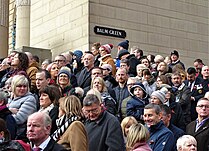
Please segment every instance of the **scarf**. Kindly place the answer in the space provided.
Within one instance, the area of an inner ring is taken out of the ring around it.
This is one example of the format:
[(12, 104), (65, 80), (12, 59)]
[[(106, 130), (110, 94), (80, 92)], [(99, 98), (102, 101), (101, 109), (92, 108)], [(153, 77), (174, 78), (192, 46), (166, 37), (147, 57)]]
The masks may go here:
[(58, 128), (52, 135), (52, 138), (56, 141), (58, 141), (60, 138), (68, 128), (71, 124), (73, 122), (79, 120), (79, 117), (78, 117), (74, 115), (73, 115), (69, 118), (65, 116), (67, 115), (63, 115), (63, 116), (58, 119), (57, 119), (56, 123)]

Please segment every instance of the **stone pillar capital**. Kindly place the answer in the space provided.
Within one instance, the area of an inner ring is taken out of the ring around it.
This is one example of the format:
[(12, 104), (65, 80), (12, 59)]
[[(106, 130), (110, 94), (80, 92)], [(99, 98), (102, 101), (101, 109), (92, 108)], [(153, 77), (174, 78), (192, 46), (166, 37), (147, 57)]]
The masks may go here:
[(16, 5), (17, 7), (22, 6), (30, 6), (31, 2), (31, 0), (16, 0)]

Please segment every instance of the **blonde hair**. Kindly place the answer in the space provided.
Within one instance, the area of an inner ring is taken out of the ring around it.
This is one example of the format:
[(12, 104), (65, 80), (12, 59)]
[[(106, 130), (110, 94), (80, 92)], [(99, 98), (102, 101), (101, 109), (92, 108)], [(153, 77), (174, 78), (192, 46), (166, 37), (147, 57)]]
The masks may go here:
[(138, 123), (136, 119), (132, 116), (127, 116), (129, 117), (126, 117), (122, 120), (121, 125), (122, 130), (124, 137), (125, 135), (125, 128), (128, 123), (128, 122), (132, 120), (134, 124), (137, 124)]
[(21, 85), (26, 85), (29, 93), (29, 83), (27, 78), (23, 75), (16, 75), (12, 78), (11, 87), (13, 93), (14, 93), (16, 89), (16, 86)]
[(98, 79), (99, 81), (100, 84), (101, 82), (102, 88), (101, 94), (103, 92), (107, 92), (107, 88), (103, 79), (104, 78), (99, 77), (95, 77), (92, 81), (91, 83), (91, 87), (93, 90), (93, 85), (95, 80)]
[(79, 98), (73, 95), (69, 95), (71, 96), (68, 96), (60, 98), (59, 102), (60, 104), (60, 109), (64, 111), (68, 118), (69, 117), (73, 115), (75, 115), (81, 117), (82, 117), (82, 106), (80, 101)]
[(136, 124), (134, 124), (130, 127), (129, 132), (127, 137), (127, 141), (126, 146), (127, 150), (131, 150), (133, 148), (136, 143), (141, 142), (147, 142), (149, 138), (150, 134), (149, 136), (149, 132), (148, 130), (145, 126), (140, 123)]

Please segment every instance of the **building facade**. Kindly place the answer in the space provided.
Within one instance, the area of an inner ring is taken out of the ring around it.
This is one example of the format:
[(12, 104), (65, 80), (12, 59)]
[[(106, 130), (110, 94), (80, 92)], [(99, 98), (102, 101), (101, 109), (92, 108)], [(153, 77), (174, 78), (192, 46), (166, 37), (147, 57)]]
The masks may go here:
[[(11, 50), (23, 46), (27, 46), (47, 49), (51, 49), (52, 53), (52, 57), (62, 52), (70, 50), (71, 51), (78, 49), (85, 51), (90, 49), (93, 42), (101, 42), (102, 44), (111, 43), (115, 46), (111, 54), (116, 57), (117, 49), (117, 44), (125, 39), (130, 40), (130, 48), (133, 46), (138, 46), (144, 50), (145, 55), (150, 54), (160, 54), (167, 57), (174, 48), (180, 52), (180, 59), (187, 65), (192, 65), (195, 58), (200, 58), (207, 64), (209, 64), (209, 52), (208, 48), (209, 40), (209, 33), (208, 18), (209, 14), (208, 9), (208, 0), (15, 0), (10, 0), (9, 7), (9, 25), (8, 30), (9, 36), (8, 49)], [(113, 33), (105, 33), (108, 35), (102, 35), (95, 31), (96, 26), (113, 29)], [(119, 30), (126, 32), (126, 37), (115, 36)]]

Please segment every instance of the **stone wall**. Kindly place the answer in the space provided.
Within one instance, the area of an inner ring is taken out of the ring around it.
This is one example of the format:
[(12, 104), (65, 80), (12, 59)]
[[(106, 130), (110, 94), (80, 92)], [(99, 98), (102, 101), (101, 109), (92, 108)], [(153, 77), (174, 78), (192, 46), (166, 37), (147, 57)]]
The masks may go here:
[(194, 58), (202, 58), (205, 63), (209, 65), (209, 59), (208, 46), (209, 42), (208, 25), (208, 18), (209, 14), (208, 9), (208, 0), (31, 0), (30, 46), (40, 48), (51, 49), (53, 57), (58, 54), (67, 50), (71, 50), (80, 49), (84, 51), (91, 48), (91, 44), (98, 41), (103, 44), (108, 43), (113, 43), (115, 47), (111, 54), (116, 57), (116, 47), (119, 42), (124, 40), (124, 39), (98, 35), (94, 33), (94, 26), (101, 26), (118, 29), (126, 31), (127, 35), (126, 39), (130, 40), (130, 47), (134, 46), (138, 46), (144, 50), (145, 54), (161, 54), (165, 56), (169, 55), (171, 50), (176, 49), (179, 51), (181, 60), (183, 60), (187, 66), (192, 65)]
[[(130, 42), (130, 46), (140, 46), (145, 52), (145, 54), (162, 54), (164, 57), (170, 54), (171, 50), (176, 49), (179, 51), (181, 60), (183, 60), (187, 66), (192, 65), (195, 58), (202, 58), (205, 63), (208, 64), (209, 57), (208, 48), (208, 15), (209, 17), (208, 8), (208, 0), (104, 0), (90, 0), (90, 44), (96, 41), (100, 41), (103, 43), (109, 43), (111, 42), (116, 46), (118, 42), (122, 41), (124, 39), (116, 38), (112, 38), (96, 35), (93, 30), (94, 26), (97, 25), (115, 28), (125, 30), (127, 34), (127, 38)], [(113, 50), (113, 55), (116, 55), (116, 47), (114, 52)]]
[(88, 40), (89, 31), (88, 30), (88, 6), (89, 4), (87, 0), (31, 0), (31, 24), (30, 39), (31, 47), (36, 47), (48, 49), (52, 50), (53, 57), (58, 54), (67, 50), (71, 50), (78, 49), (85, 50), (89, 47)]

